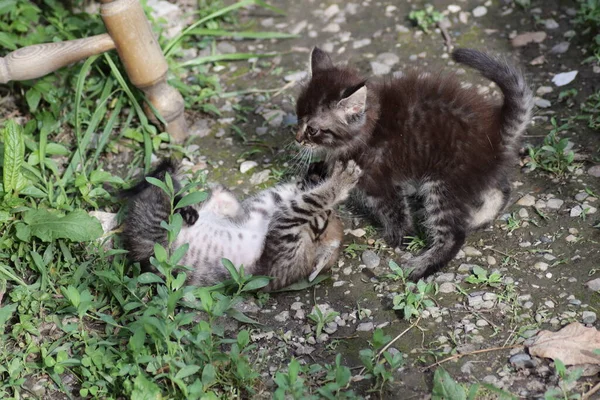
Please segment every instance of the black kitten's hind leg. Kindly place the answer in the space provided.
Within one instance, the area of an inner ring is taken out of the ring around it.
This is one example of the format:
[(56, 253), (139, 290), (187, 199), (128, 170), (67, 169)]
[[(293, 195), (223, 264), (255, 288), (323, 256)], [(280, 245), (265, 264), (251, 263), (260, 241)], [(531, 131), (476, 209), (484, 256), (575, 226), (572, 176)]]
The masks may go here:
[(197, 221), (199, 217), (199, 213), (198, 212), (195, 208), (191, 206), (187, 206), (179, 209), (174, 212), (181, 214), (182, 218), (185, 225), (190, 226), (194, 225)]

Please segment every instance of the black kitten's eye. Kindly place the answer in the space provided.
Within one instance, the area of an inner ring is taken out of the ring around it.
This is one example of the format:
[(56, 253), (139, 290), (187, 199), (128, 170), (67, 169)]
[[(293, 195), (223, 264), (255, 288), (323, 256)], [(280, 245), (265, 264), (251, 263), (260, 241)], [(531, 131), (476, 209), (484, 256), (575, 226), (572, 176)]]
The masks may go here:
[(319, 133), (319, 129), (314, 128), (310, 126), (307, 126), (306, 131), (306, 133), (310, 136), (314, 136), (318, 134)]
[(332, 132), (332, 131), (328, 129), (321, 129), (321, 133), (322, 132), (326, 134), (330, 134), (331, 136)]

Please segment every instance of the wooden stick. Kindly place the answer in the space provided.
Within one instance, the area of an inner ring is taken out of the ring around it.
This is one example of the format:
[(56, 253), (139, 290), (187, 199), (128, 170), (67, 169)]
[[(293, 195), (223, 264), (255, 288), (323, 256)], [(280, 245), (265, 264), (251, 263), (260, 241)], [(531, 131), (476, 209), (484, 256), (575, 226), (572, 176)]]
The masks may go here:
[[(175, 89), (167, 84), (168, 65), (161, 49), (151, 29), (150, 25), (138, 0), (102, 0), (100, 12), (106, 27), (115, 44), (119, 56), (132, 83), (144, 92), (150, 102), (166, 123), (165, 129), (178, 141), (182, 141), (187, 135), (187, 127), (184, 116), (184, 101), (180, 93)], [(161, 125), (147, 105), (144, 110), (154, 124)]]
[(586, 400), (591, 398), (591, 396), (600, 390), (600, 382), (599, 382), (591, 389), (583, 395), (582, 400)]
[(112, 39), (108, 34), (102, 34), (87, 38), (67, 41), (34, 45), (25, 47), (14, 51), (0, 59), (0, 83), (3, 84), (13, 80), (19, 81), (39, 78), (57, 70), (58, 69), (91, 56), (102, 53), (115, 48), (115, 44)]
[(497, 347), (485, 349), (482, 349), (470, 352), (457, 354), (442, 360), (434, 363), (426, 367), (422, 368), (422, 371), (425, 371), (446, 362), (464, 357), (470, 355), (483, 353), (508, 349), (518, 348), (519, 347), (524, 347), (521, 345), (512, 345), (514, 346), (502, 347)]

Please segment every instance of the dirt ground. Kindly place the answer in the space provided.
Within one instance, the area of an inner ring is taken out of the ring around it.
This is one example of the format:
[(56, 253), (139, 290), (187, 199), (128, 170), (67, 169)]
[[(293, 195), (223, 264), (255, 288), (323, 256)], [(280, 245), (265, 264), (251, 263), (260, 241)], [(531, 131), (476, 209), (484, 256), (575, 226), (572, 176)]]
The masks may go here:
[[(522, 344), (542, 329), (556, 330), (574, 320), (597, 326), (598, 293), (586, 287), (586, 282), (600, 277), (600, 252), (596, 193), (600, 193), (600, 179), (592, 167), (599, 161), (600, 136), (583, 121), (575, 121), (559, 135), (568, 138), (576, 157), (574, 166), (561, 178), (526, 167), (527, 152), (514, 167), (512, 200), (504, 214), (487, 229), (470, 236), (464, 248), (450, 266), (431, 278), (439, 286), (434, 305), (422, 312), (417, 324), (392, 346), (408, 356), (406, 365), (395, 373), (395, 381), (383, 394), (383, 398), (427, 398), (431, 392), (433, 369), (427, 367), (454, 354), (467, 353), (464, 357), (442, 364), (458, 382), (487, 382), (522, 398), (536, 398), (558, 383), (550, 361), (528, 356)], [(489, 92), (491, 84), (469, 71), (463, 71), (450, 61), (444, 35), (434, 26), (428, 34), (411, 25), (406, 16), (425, 5), (419, 1), (393, 1), (329, 2), (277, 0), (272, 3), (288, 12), (282, 17), (264, 11), (247, 13), (240, 22), (259, 21), (255, 29), (289, 32), (300, 35), (294, 39), (253, 42), (233, 41), (219, 43), (221, 52), (278, 52), (277, 57), (234, 63), (214, 70), (225, 84), (225, 93), (259, 88), (265, 92), (236, 95), (218, 103), (223, 116), (217, 121), (196, 120), (193, 129), (201, 129), (204, 137), (194, 140), (200, 154), (189, 161), (207, 169), (209, 180), (229, 184), (238, 194), (246, 194), (274, 183), (285, 170), (296, 167), (290, 160), (298, 151), (290, 144), (296, 123), (294, 101), (300, 79), (304, 76), (310, 50), (315, 44), (332, 53), (335, 62), (349, 62), (368, 74), (402, 71), (408, 68), (465, 72), (464, 79)], [(389, 259), (400, 262), (411, 254), (387, 248), (367, 219), (345, 212), (344, 219), (348, 231), (345, 240), (346, 249), (330, 280), (304, 291), (274, 294), (262, 305), (248, 303), (246, 311), (268, 327), (257, 331), (254, 338), (267, 355), (261, 365), (266, 380), (294, 355), (305, 362), (332, 362), (338, 352), (348, 367), (361, 366), (357, 352), (365, 347), (378, 326), (394, 338), (417, 320), (408, 321), (391, 308), (393, 296), (404, 289), (401, 282), (387, 279)], [(527, 11), (508, 1), (437, 1), (430, 2), (447, 16), (447, 32), (454, 47), (474, 47), (503, 56), (522, 67), (537, 97), (534, 118), (523, 143), (538, 146), (551, 129), (551, 117), (561, 121), (581, 114), (579, 104), (600, 87), (600, 71), (584, 61), (582, 38), (574, 34), (573, 13), (577, 7), (576, 1), (535, 1)], [(318, 338), (307, 317), (314, 305), (340, 313)], [(465, 282), (476, 265), (501, 276), (498, 286)], [(545, 40), (514, 49), (510, 39), (519, 33), (545, 31)], [(552, 83), (554, 74), (577, 70), (575, 81), (561, 88)], [(582, 393), (597, 381), (597, 370), (580, 380), (572, 393)], [(561, 91), (577, 89), (575, 97), (559, 101)], [(471, 355), (479, 349), (504, 348)]]

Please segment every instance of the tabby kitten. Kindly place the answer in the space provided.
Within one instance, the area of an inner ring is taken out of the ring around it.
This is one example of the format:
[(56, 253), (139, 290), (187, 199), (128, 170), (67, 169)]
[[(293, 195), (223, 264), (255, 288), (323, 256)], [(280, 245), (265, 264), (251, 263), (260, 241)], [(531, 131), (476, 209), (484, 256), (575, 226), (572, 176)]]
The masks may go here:
[(531, 118), (532, 94), (521, 73), (514, 67), (476, 50), (458, 49), (451, 55), (456, 62), (472, 67), (497, 84), (503, 93), (504, 99), (501, 105), (479, 94), (475, 88), (464, 88), (452, 74), (448, 76), (411, 72), (399, 77), (387, 77), (381, 80), (366, 79), (352, 68), (334, 65), (328, 54), (315, 47), (310, 56), (310, 76), (297, 101), (299, 128), (295, 139), (301, 144), (324, 153), (329, 167), (340, 161), (354, 159), (363, 171), (357, 188), (366, 205), (383, 224), (385, 240), (392, 246), (399, 246), (403, 237), (413, 229), (413, 215), (409, 206), (409, 197), (422, 201), (425, 228), (429, 241), (428, 247), (420, 254), (407, 262), (413, 280), (432, 274), (452, 260), (464, 243), (468, 233), (491, 222), (506, 205), (510, 194), (508, 170), (516, 158), (520, 139)]
[[(273, 278), (264, 290), (276, 290), (308, 276), (311, 281), (322, 270), (331, 266), (337, 259), (343, 234), (343, 227), (333, 208), (347, 197), (359, 178), (361, 170), (352, 160), (344, 166), (341, 162), (335, 164), (330, 178), (317, 184), (309, 182), (287, 183), (265, 190), (240, 203), (231, 192), (220, 186), (213, 188), (210, 198), (197, 210), (193, 207), (184, 207), (181, 211), (185, 223), (173, 245), (174, 249), (188, 242), (189, 248), (181, 263), (193, 268), (188, 275), (188, 283), (194, 285), (210, 285), (228, 278), (229, 274), (220, 261), (226, 257), (237, 267), (243, 265), (246, 272), (256, 275), (266, 275)], [(161, 221), (168, 219), (170, 208), (169, 198), (160, 188), (143, 183), (131, 192), (138, 194), (131, 200), (124, 224), (124, 244), (132, 260), (141, 262), (148, 266), (149, 259), (153, 254), (154, 242), (167, 246), (166, 231), (160, 227)], [(175, 173), (173, 164), (164, 164), (154, 176), (164, 180), (165, 172)], [(175, 186), (179, 187), (179, 183), (174, 179)]]

